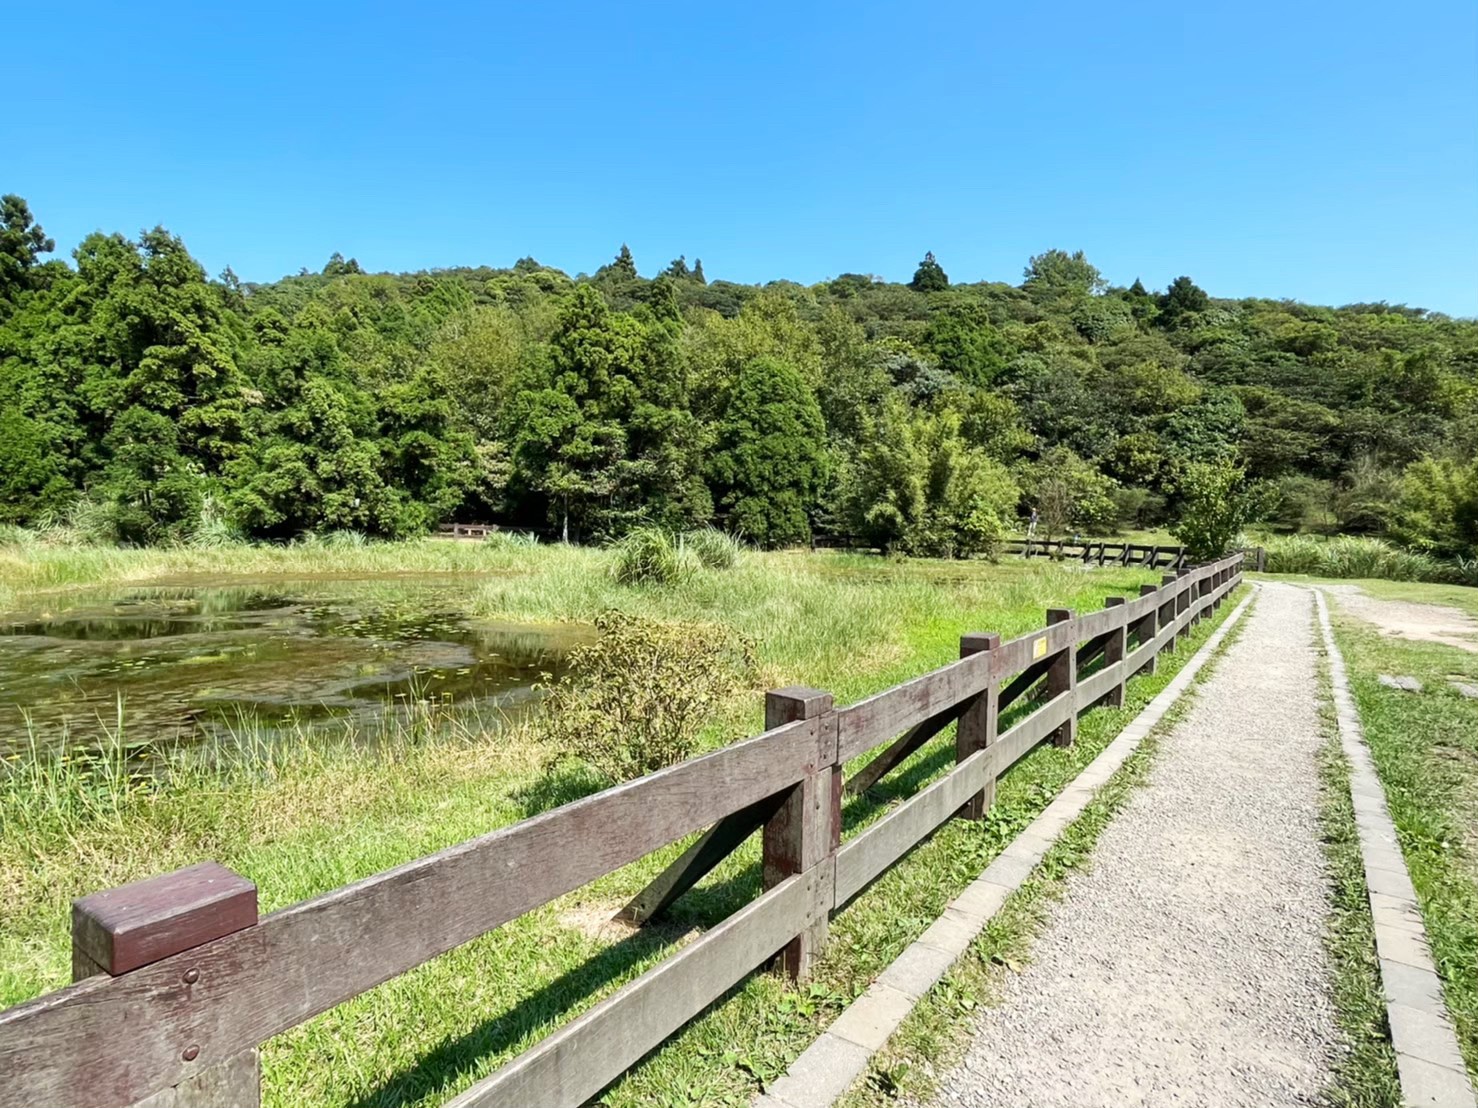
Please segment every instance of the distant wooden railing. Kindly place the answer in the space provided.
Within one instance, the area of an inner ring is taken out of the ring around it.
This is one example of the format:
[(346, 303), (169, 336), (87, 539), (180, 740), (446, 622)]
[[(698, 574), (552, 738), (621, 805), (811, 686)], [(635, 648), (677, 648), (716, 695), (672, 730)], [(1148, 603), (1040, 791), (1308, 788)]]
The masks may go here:
[(1060, 540), (1008, 540), (1002, 543), (1002, 551), (1011, 555), (1051, 557), (1060, 560), (1077, 560), (1085, 564), (1133, 566), (1153, 568), (1181, 569), (1186, 565), (1187, 555), (1184, 546), (1129, 543), (1125, 542)]
[[(1240, 554), (1182, 572), (1086, 615), (1050, 609), (1046, 628), (1003, 643), (998, 634), (966, 634), (958, 661), (844, 708), (816, 689), (788, 688), (767, 695), (764, 733), (258, 918), (253, 883), (211, 862), (83, 898), (73, 903), (74, 984), (0, 1013), (0, 1106), (257, 1106), (260, 1102), (259, 1044), (283, 1031), (696, 831), (708, 830), (625, 910), (632, 920), (650, 920), (755, 831), (762, 833), (763, 891), (756, 899), (451, 1101), (457, 1107), (570, 1108), (583, 1104), (751, 972), (779, 954), (786, 973), (803, 979), (825, 944), (830, 917), (950, 817), (981, 818), (992, 804), (997, 780), (1041, 741), (1071, 745), (1079, 715), (1100, 703), (1122, 704), (1128, 679), (1149, 670), (1241, 582)], [(868, 788), (956, 720), (955, 768), (843, 842), (842, 794)], [(884, 749), (845, 782), (844, 765), (886, 744)]]
[(439, 536), (461, 539), (482, 540), (499, 531), (498, 525), (488, 524), (445, 523), (438, 526), (438, 532)]

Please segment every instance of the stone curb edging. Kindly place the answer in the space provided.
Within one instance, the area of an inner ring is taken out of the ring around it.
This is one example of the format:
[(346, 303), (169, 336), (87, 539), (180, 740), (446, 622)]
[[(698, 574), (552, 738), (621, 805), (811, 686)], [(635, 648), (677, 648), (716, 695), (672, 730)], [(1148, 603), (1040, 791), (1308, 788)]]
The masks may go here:
[(982, 873), (946, 907), (940, 917), (872, 982), (871, 986), (838, 1016), (771, 1087), (752, 1101), (752, 1108), (829, 1108), (867, 1071), (872, 1055), (880, 1049), (922, 998), (956, 962), (1010, 896), (1026, 880), (1052, 845), (1131, 755), (1184, 692), (1252, 602), (1257, 585), (1170, 682)]
[(1381, 979), (1404, 1105), (1428, 1108), (1475, 1108), (1475, 1097), (1446, 1008), (1419, 907), (1350, 688), (1346, 666), (1333, 634), (1327, 603), (1321, 588), (1313, 590), (1328, 664), (1339, 735), (1350, 773), (1350, 786), (1373, 923)]

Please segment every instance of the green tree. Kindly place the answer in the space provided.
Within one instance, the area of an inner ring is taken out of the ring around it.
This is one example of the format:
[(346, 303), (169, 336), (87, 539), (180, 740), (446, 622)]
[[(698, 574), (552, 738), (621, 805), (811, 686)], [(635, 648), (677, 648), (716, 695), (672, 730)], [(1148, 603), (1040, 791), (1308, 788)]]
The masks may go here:
[(851, 532), (888, 552), (937, 557), (966, 557), (978, 553), (992, 554), (1020, 493), (1005, 467), (962, 438), (958, 413), (911, 410), (896, 397), (889, 400), (875, 417), (869, 417), (867, 432), (858, 450), (844, 461), (838, 497), (841, 515)]
[(925, 255), (916, 270), (910, 285), (914, 291), (927, 293), (943, 291), (949, 287), (949, 278), (930, 250)]
[(1082, 250), (1071, 253), (1055, 248), (1030, 258), (1024, 273), (1023, 289), (1035, 300), (1049, 304), (1076, 300), (1103, 292), (1105, 283), (1099, 270), (1088, 262)]
[(1391, 530), (1398, 541), (1442, 557), (1478, 558), (1478, 458), (1427, 457), (1413, 463), (1403, 472)]
[(809, 540), (810, 519), (825, 478), (825, 428), (815, 396), (795, 368), (769, 357), (752, 360), (740, 373), (718, 427), (715, 447), (708, 470), (720, 511), (727, 513), (730, 528), (764, 546), (783, 546)]
[(21, 293), (34, 287), (40, 255), (54, 251), (55, 243), (35, 221), (26, 201), (18, 195), (7, 194), (0, 198), (0, 320), (13, 309)]
[(1177, 482), (1181, 502), (1179, 519), (1172, 528), (1172, 533), (1186, 548), (1189, 557), (1196, 562), (1210, 561), (1227, 553), (1246, 525), (1263, 513), (1268, 504), (1269, 494), (1265, 487), (1249, 480), (1245, 470), (1229, 458), (1213, 462), (1197, 462), (1186, 465)]
[(978, 304), (956, 302), (932, 314), (929, 322), (926, 341), (943, 369), (971, 387), (989, 386), (1000, 374), (1006, 365), (1006, 346), (999, 332), (991, 325), (986, 309)]
[(1187, 276), (1180, 276), (1175, 279), (1167, 291), (1159, 297), (1157, 306), (1159, 311), (1157, 321), (1160, 326), (1167, 328), (1183, 326), (1208, 309), (1210, 305), (1210, 297)]

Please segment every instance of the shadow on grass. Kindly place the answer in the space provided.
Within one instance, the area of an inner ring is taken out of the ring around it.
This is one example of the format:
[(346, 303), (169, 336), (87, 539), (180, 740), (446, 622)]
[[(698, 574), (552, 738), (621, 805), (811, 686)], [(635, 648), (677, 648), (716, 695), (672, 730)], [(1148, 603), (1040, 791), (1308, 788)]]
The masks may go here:
[(561, 1017), (577, 1004), (626, 975), (632, 968), (675, 944), (682, 929), (668, 925), (637, 930), (550, 981), (506, 1011), (484, 1021), (465, 1033), (445, 1040), (414, 1063), (385, 1078), (378, 1086), (352, 1101), (349, 1108), (404, 1108), (436, 1093), (444, 1093), (457, 1077), (474, 1069), (480, 1059), (502, 1053), (540, 1028), (567, 1021)]

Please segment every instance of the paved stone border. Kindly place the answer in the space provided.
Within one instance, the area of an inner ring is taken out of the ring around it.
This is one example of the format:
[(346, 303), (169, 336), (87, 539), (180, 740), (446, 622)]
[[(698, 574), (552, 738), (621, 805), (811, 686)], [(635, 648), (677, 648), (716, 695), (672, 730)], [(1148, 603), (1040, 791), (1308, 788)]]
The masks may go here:
[(1081, 814), (1100, 786), (1109, 781), (1191, 683), (1251, 603), (1256, 591), (1241, 603), (1172, 680), (1148, 705), (944, 911), (797, 1059), (769, 1091), (753, 1100), (751, 1108), (829, 1108), (867, 1069), (872, 1055), (881, 1048), (917, 1003), (952, 966), (1010, 896), (1023, 883), (1063, 831)]
[(1349, 768), (1352, 799), (1371, 907), (1380, 972), (1404, 1104), (1436, 1108), (1475, 1108), (1475, 1098), (1448, 1014), (1415, 895), (1351, 693), (1345, 663), (1334, 638), (1324, 591), (1314, 588), (1319, 620), (1326, 652), (1340, 739)]

